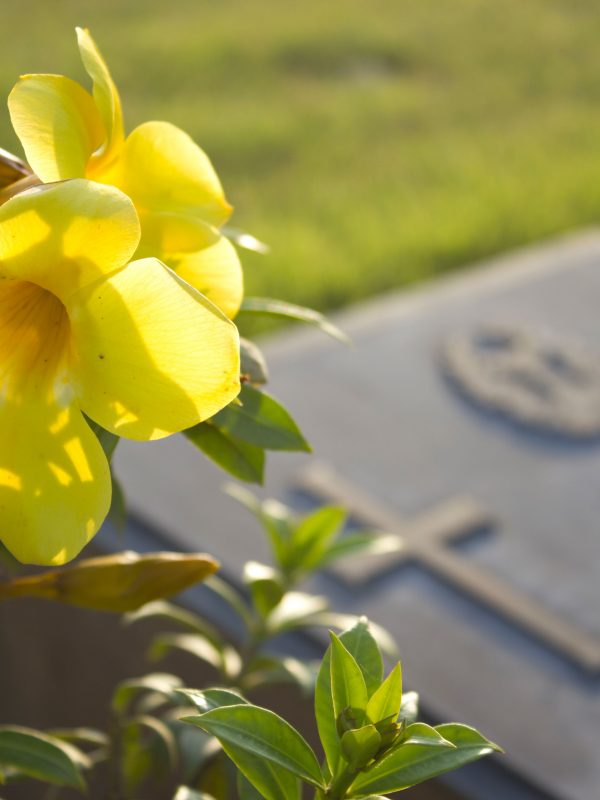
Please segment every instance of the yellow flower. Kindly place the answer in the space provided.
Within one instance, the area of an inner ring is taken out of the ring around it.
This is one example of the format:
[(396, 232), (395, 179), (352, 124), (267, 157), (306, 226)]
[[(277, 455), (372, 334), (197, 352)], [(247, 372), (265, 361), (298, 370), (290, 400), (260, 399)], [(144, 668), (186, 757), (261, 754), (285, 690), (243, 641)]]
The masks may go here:
[(93, 96), (70, 78), (58, 75), (24, 75), (14, 87), (8, 100), (11, 118), (32, 169), (44, 183), (80, 177), (117, 186), (133, 200), (140, 218), (142, 235), (138, 256), (155, 255), (215, 303), (231, 318), (238, 312), (243, 296), (243, 275), (235, 248), (219, 231), (219, 226), (227, 220), (232, 209), (225, 199), (222, 187), (209, 159), (184, 131), (166, 122), (147, 122), (137, 127), (125, 139), (120, 99), (105, 62), (87, 30), (77, 29), (79, 48), (84, 66), (93, 83)]
[(239, 344), (236, 328), (216, 307), (156, 259), (148, 258), (128, 263), (139, 243), (139, 223), (132, 202), (115, 188), (81, 179), (37, 187), (14, 197), (0, 207), (0, 539), (21, 562), (59, 565), (73, 558), (98, 530), (111, 504), (111, 477), (104, 451), (82, 414), (118, 435), (140, 440), (157, 439), (191, 426), (213, 415), (239, 392)]

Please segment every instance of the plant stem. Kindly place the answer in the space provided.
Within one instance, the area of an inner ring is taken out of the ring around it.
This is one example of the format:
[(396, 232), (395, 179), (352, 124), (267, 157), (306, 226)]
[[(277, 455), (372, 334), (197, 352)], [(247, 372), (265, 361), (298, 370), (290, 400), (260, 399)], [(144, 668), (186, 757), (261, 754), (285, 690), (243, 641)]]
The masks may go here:
[(340, 800), (346, 796), (346, 791), (354, 781), (357, 775), (356, 771), (347, 767), (334, 778), (325, 792), (325, 796), (334, 800)]

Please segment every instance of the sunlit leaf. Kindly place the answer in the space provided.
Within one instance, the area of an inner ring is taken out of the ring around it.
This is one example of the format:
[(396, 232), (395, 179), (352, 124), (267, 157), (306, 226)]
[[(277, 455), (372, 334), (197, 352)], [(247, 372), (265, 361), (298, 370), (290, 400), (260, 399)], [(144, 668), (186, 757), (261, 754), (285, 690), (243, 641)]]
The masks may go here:
[(313, 617), (328, 608), (328, 599), (324, 597), (300, 592), (288, 592), (283, 597), (281, 601), (268, 616), (266, 622), (266, 627), (271, 634), (279, 633), (297, 628), (311, 625)]
[(439, 726), (437, 730), (442, 737), (453, 744), (454, 748), (417, 745), (404, 745), (393, 750), (367, 772), (360, 773), (351, 788), (352, 796), (363, 797), (370, 794), (389, 793), (402, 790), (419, 783), (472, 762), (491, 753), (499, 748), (473, 729), (466, 726), (453, 723)]
[(227, 225), (221, 228), (221, 233), (239, 247), (256, 252), (262, 255), (267, 254), (270, 250), (269, 246), (252, 235), (236, 228)]
[[(331, 672), (331, 646), (324, 655), (317, 678), (315, 690), (315, 711), (319, 734), (331, 775), (335, 774), (341, 757), (340, 745), (332, 697)], [(354, 626), (340, 635), (340, 640), (362, 670), (368, 694), (372, 694), (380, 684), (383, 676), (383, 661), (377, 644), (369, 630), (369, 622), (363, 617), (359, 619), (353, 618)]]
[(119, 713), (123, 712), (134, 697), (143, 692), (155, 692), (161, 694), (167, 699), (171, 699), (175, 690), (181, 687), (181, 679), (177, 676), (166, 673), (153, 673), (139, 677), (127, 679), (118, 684), (114, 692), (112, 700), (112, 708)]
[(414, 745), (419, 745), (439, 747), (449, 747), (453, 749), (454, 745), (440, 734), (438, 730), (425, 723), (420, 722), (416, 722), (407, 726), (402, 737), (401, 746)]
[(272, 450), (303, 451), (309, 452), (310, 448), (288, 411), (274, 398), (265, 392), (244, 384), (238, 397), (240, 404), (232, 403), (212, 417), (211, 424), (226, 435), (262, 448)]
[(331, 632), (330, 668), (333, 709), (336, 720), (345, 709), (349, 709), (355, 717), (358, 725), (362, 725), (364, 714), (368, 700), (367, 688), (361, 668), (336, 635)]
[(294, 530), (291, 538), (290, 547), (287, 555), (288, 565), (300, 571), (308, 571), (314, 568), (319, 564), (331, 541), (338, 533), (346, 518), (346, 512), (343, 508), (331, 507), (324, 507), (304, 517)]
[(301, 779), (322, 789), (323, 783), (319, 764), (312, 750), (300, 734), (288, 723), (272, 711), (250, 705), (239, 705), (218, 708), (196, 717), (185, 717), (184, 721), (194, 724), (217, 737), (224, 747), (230, 745), (254, 756), (281, 767)]
[(124, 612), (133, 610), (152, 600), (173, 595), (206, 578), (217, 570), (218, 562), (204, 554), (155, 553), (141, 554), (128, 551), (117, 554), (82, 560), (70, 566), (16, 579), (0, 585), (0, 600), (15, 597), (37, 597), (101, 611)]
[(320, 328), (323, 332), (345, 344), (349, 344), (349, 339), (339, 328), (332, 323), (322, 314), (315, 310), (299, 306), (279, 300), (267, 298), (253, 297), (245, 297), (239, 313), (249, 313), (280, 317), (310, 324)]
[(189, 689), (181, 689), (177, 692), (187, 699), (195, 706), (199, 713), (205, 713), (215, 708), (232, 705), (238, 705), (247, 703), (246, 699), (239, 693), (230, 689), (218, 688), (212, 688), (203, 690)]
[(397, 717), (400, 710), (402, 695), (402, 673), (400, 663), (397, 663), (385, 680), (376, 690), (369, 699), (366, 710), (368, 719), (372, 722), (376, 723), (392, 715)]
[(250, 589), (254, 606), (262, 617), (266, 617), (281, 600), (284, 594), (284, 589), (279, 575), (273, 568), (255, 561), (245, 563), (243, 577), (245, 583)]

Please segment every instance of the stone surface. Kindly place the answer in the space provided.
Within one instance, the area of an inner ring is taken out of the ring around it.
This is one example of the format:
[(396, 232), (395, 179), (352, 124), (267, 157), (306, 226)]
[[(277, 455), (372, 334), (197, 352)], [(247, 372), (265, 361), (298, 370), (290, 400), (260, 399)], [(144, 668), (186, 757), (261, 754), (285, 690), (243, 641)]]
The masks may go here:
[[(507, 592), (507, 599), (523, 598), (595, 646), (600, 636), (600, 447), (598, 439), (560, 437), (514, 422), (459, 395), (440, 367), (439, 354), (446, 342), (490, 324), (523, 327), (582, 342), (590, 353), (600, 354), (600, 234), (590, 232), (535, 248), (419, 290), (376, 301), (341, 316), (337, 321), (355, 341), (350, 350), (310, 330), (296, 330), (265, 346), (272, 378), (271, 391), (287, 404), (316, 450), (316, 457), (396, 519), (419, 519), (453, 499), (467, 496), (483, 519), (494, 520), (488, 530), (443, 545)], [(407, 683), (421, 692), (429, 712), (441, 719), (460, 719), (478, 727), (508, 750), (503, 763), (549, 795), (566, 800), (593, 800), (599, 792), (600, 679), (570, 656), (569, 649), (535, 634), (535, 618), (529, 630), (417, 559), (356, 585), (326, 573), (316, 582), (338, 608), (366, 613), (389, 628), (399, 642)], [(218, 490), (225, 479), (179, 437), (157, 444), (120, 446), (117, 463), (133, 512), (168, 534), (175, 546), (212, 551), (234, 576), (246, 560), (267, 558), (265, 544), (249, 514)], [(270, 459), (266, 493), (305, 508), (311, 502), (302, 478), (311, 460), (302, 456), (279, 455)], [(488, 788), (476, 798), (517, 800), (517, 794)]]

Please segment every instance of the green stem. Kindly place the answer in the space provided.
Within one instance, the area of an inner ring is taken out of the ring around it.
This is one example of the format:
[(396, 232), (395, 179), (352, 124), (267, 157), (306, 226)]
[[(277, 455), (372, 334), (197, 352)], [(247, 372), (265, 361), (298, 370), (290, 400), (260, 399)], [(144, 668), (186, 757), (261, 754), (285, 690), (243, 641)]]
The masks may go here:
[(357, 772), (349, 767), (347, 767), (332, 780), (325, 793), (325, 797), (337, 800), (341, 800), (346, 796), (346, 792), (356, 778)]

